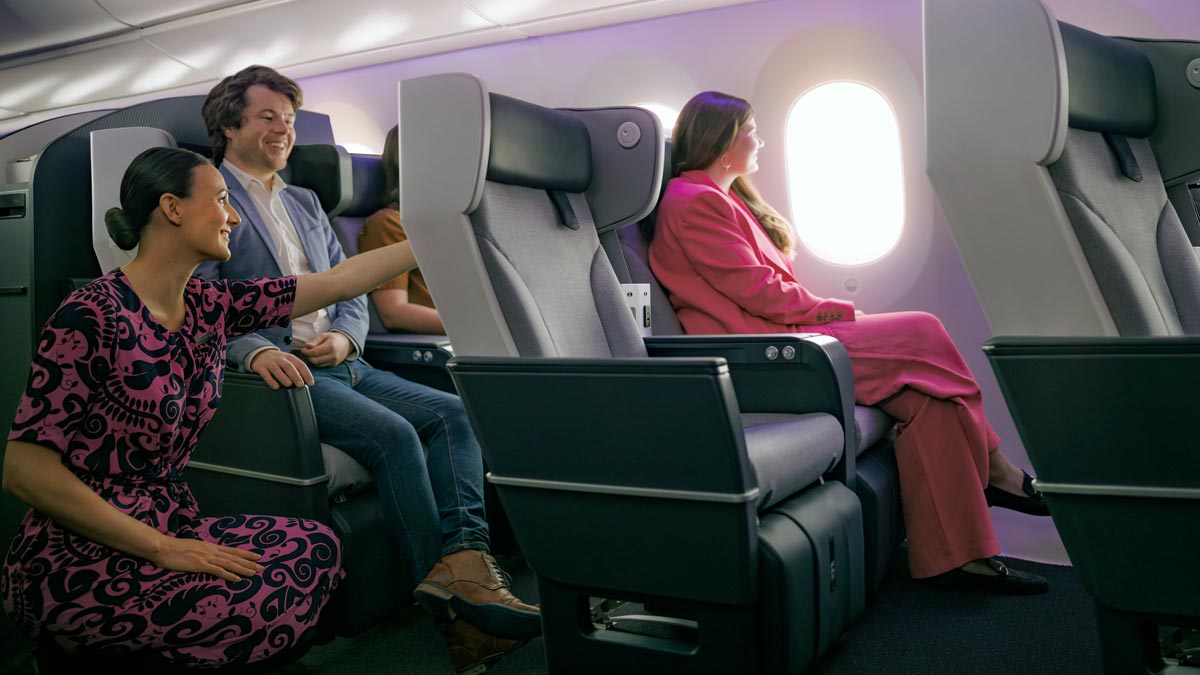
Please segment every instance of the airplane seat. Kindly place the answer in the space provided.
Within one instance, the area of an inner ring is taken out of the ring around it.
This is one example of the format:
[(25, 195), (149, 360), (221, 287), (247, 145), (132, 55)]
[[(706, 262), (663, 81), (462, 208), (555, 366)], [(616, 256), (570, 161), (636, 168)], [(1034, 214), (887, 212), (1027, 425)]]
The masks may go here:
[[(887, 414), (874, 407), (855, 405), (854, 412), (856, 443), (856, 491), (863, 503), (864, 533), (866, 548), (866, 572), (871, 592), (881, 583), (893, 553), (904, 539), (903, 515), (899, 504), (899, 476), (892, 442), (895, 423)], [(652, 238), (662, 194), (670, 178), (670, 140), (664, 144), (665, 162), (658, 199), (650, 213), (638, 221), (600, 234), (601, 240), (615, 236), (620, 248), (606, 246), (612, 264), (621, 283), (648, 284), (650, 291), (650, 311), (651, 333), (655, 335), (683, 335), (683, 330), (665, 292), (654, 276), (649, 264), (649, 242)]]
[[(331, 146), (296, 147), (293, 151), (307, 151), (298, 175), (305, 187), (319, 186), (318, 194), (345, 195), (332, 209), (322, 201), (329, 215), (331, 225), (346, 256), (359, 254), (358, 240), (366, 218), (384, 206), (383, 199), (384, 176), (379, 156), (347, 153), (341, 147)], [(456, 393), (445, 364), (454, 354), (447, 336), (388, 332), (380, 318), (372, 298), (368, 294), (369, 329), (365, 346), (365, 357), (375, 366), (389, 370), (406, 379), (452, 393)]]
[[(1159, 654), (1155, 625), (1200, 625), (1200, 581), (1194, 572), (1200, 541), (1178, 534), (1191, 531), (1200, 515), (1200, 463), (1191, 426), (1195, 379), (1200, 375), (1200, 265), (1163, 180), (1179, 185), (1200, 167), (1200, 149), (1172, 129), (1194, 126), (1179, 116), (1196, 103), (1183, 69), (1159, 69), (1160, 49), (1183, 45), (1105, 37), (1061, 22), (1038, 0), (983, 0), (968, 9), (950, 0), (925, 0), (929, 175), (996, 336), (984, 346), (1035, 470), (1064, 545), (1084, 585), (1096, 603), (1106, 673), (1184, 673), (1197, 669), (1165, 666)], [(1200, 56), (1199, 46), (1189, 42), (1190, 58)]]
[[(549, 672), (799, 673), (805, 671), (864, 609), (861, 506), (854, 494), (853, 428), (844, 424), (852, 405), (848, 356), (838, 343), (820, 335), (640, 337), (596, 231), (643, 217), (656, 200), (663, 153), (658, 122), (638, 108), (556, 111), (488, 92), (483, 82), (467, 74), (448, 74), (400, 82), (402, 216), (459, 355), (449, 364), (522, 549), (538, 580)], [(606, 610), (608, 599), (644, 603), (648, 613), (627, 619)], [(769, 346), (791, 356), (776, 362), (764, 355)], [(685, 350), (691, 358), (646, 358)], [(741, 372), (758, 387), (739, 386)]]
[[(367, 217), (386, 206), (384, 189), (386, 182), (380, 156), (346, 153), (338, 146), (305, 146), (306, 155), (320, 148), (310, 159), (302, 162), (301, 184), (322, 187), (318, 194), (345, 195), (334, 207), (325, 204), (335, 234), (347, 257), (359, 254), (359, 238)], [(457, 394), (446, 364), (454, 354), (447, 336), (389, 332), (381, 321), (372, 298), (368, 295), (370, 327), (366, 342), (366, 356), (373, 365), (389, 370), (406, 379), (451, 393)], [(506, 516), (493, 486), (486, 483), (484, 495), (492, 553), (502, 560), (519, 552)], [(331, 485), (343, 476), (356, 487), (366, 485), (363, 475), (373, 484), (374, 477), (345, 454), (323, 443)]]

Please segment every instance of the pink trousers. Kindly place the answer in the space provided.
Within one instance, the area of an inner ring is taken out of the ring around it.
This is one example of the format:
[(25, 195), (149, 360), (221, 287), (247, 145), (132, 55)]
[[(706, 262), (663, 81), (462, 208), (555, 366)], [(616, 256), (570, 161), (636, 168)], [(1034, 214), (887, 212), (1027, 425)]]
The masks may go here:
[(998, 449), (999, 439), (985, 418), (980, 390), (966, 364), (937, 317), (916, 311), (861, 316), (855, 321), (804, 327), (841, 340), (851, 357), (857, 404), (878, 406), (900, 423), (895, 448), (900, 473), (902, 505), (909, 544), (909, 565), (913, 578), (929, 577), (954, 569), (972, 560), (996, 555), (1000, 551), (982, 490), (988, 483), (988, 454)]

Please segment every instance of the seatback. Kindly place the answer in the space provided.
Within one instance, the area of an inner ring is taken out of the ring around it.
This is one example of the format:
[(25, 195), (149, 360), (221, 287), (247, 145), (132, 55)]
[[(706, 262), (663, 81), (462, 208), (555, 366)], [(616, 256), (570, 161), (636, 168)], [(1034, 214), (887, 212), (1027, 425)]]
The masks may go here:
[[(1180, 220), (1167, 197), (1150, 140), (1157, 123), (1156, 76), (1149, 59), (1134, 45), (1059, 23), (1039, 0), (985, 0), (964, 13), (952, 0), (926, 0), (926, 105), (930, 178), (995, 335), (1175, 335), (1200, 331), (1200, 269)], [(1006, 63), (1002, 76), (979, 78), (978, 72), (996, 73), (995, 63)]]
[[(322, 182), (343, 185), (347, 192), (347, 200), (331, 218), (331, 225), (346, 257), (360, 253), (359, 240), (366, 218), (385, 206), (383, 191), (384, 179), (381, 160), (378, 156), (362, 154), (349, 154), (343, 168), (336, 173), (327, 167)], [(372, 302), (368, 302), (369, 320), (369, 332), (374, 333), (388, 332)]]
[(1146, 56), (1133, 46), (1068, 24), (1060, 24), (1069, 90), (1067, 137), (1061, 156), (1048, 169), (1062, 204), (1120, 336), (1200, 334), (1200, 266), (1178, 216), (1167, 196), (1154, 151), (1148, 139), (1157, 124), (1155, 74)]
[(649, 265), (649, 243), (653, 236), (659, 204), (670, 178), (671, 143), (667, 141), (664, 145), (664, 165), (661, 177), (659, 197), (650, 213), (636, 223), (621, 227), (612, 234), (603, 236), (615, 236), (619, 244), (620, 263), (614, 262), (618, 277), (623, 282), (649, 285), (651, 301), (651, 334), (656, 335), (680, 335), (684, 333), (666, 293), (655, 277)]
[[(401, 82), (401, 172), (403, 179), (402, 217), (434, 296), (455, 299), (438, 307), (458, 355), (611, 357), (647, 354), (596, 230), (635, 221), (648, 213), (658, 195), (653, 169), (661, 164), (662, 146), (658, 122), (650, 113), (634, 107), (591, 111), (556, 111), (488, 92), (479, 79), (455, 73)], [(462, 112), (462, 119), (447, 119), (448, 111)]]
[(92, 244), (101, 273), (105, 273), (131, 262), (136, 255), (137, 247), (129, 251), (122, 250), (110, 239), (105, 222), (105, 213), (109, 208), (120, 205), (120, 187), (126, 170), (134, 158), (142, 152), (153, 147), (177, 147), (174, 138), (168, 133), (160, 129), (148, 127), (125, 127), (92, 131), (90, 135), (92, 219)]
[(349, 158), (350, 162), (350, 174), (352, 187), (349, 201), (331, 222), (345, 254), (349, 257), (360, 253), (359, 240), (367, 217), (386, 206), (383, 193), (384, 177), (381, 158), (375, 155), (351, 154)]

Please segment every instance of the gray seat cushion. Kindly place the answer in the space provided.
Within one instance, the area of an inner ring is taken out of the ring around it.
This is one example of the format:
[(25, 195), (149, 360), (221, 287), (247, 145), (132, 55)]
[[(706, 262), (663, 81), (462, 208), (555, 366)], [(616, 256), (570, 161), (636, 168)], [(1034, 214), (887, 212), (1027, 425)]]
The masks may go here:
[(325, 468), (329, 478), (327, 485), (327, 494), (333, 499), (357, 493), (367, 489), (373, 485), (375, 481), (373, 474), (354, 459), (339, 449), (330, 445), (322, 443), (321, 448)]
[(801, 414), (749, 413), (741, 415), (748, 457), (756, 472), (760, 491), (758, 509), (763, 510), (792, 495), (815, 482), (835, 465), (840, 458), (844, 440), (842, 428), (834, 416), (823, 413)]
[(856, 451), (856, 456), (874, 445), (885, 437), (893, 427), (896, 421), (876, 407), (855, 406), (855, 421), (858, 432), (858, 443)]

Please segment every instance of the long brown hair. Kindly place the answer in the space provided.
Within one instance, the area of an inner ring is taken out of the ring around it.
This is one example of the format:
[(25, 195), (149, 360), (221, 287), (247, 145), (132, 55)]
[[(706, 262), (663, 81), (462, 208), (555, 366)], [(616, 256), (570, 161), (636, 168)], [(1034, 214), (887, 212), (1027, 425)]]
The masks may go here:
[(385, 180), (385, 204), (390, 208), (399, 208), (399, 159), (398, 136), (398, 125), (391, 128), (386, 137), (381, 159)]
[[(684, 171), (707, 169), (731, 148), (742, 127), (754, 117), (753, 107), (746, 100), (716, 91), (707, 91), (696, 95), (685, 104), (678, 117), (673, 131), (671, 175), (675, 177)], [(761, 225), (768, 236), (779, 250), (790, 256), (795, 247), (795, 235), (789, 222), (775, 209), (768, 204), (746, 176), (735, 178), (730, 190), (742, 200)]]

